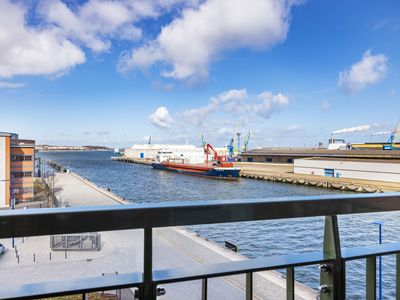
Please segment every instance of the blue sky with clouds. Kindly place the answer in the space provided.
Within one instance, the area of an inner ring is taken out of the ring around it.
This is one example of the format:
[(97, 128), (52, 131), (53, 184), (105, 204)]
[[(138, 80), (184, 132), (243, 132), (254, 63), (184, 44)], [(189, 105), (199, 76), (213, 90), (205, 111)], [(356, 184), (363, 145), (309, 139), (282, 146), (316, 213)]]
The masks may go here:
[[(0, 56), (0, 131), (16, 131), (26, 138), (34, 138), (40, 143), (63, 144), (101, 144), (120, 147), (143, 141), (150, 135), (158, 142), (189, 142), (199, 144), (201, 132), (213, 145), (227, 144), (237, 125), (242, 133), (252, 130), (251, 146), (287, 145), (312, 146), (321, 141), (326, 143), (332, 131), (339, 131), (338, 136), (354, 142), (369, 141), (373, 133), (391, 131), (400, 117), (400, 3), (396, 1), (325, 1), (225, 0), (185, 1), (181, 0), (61, 1), (0, 1)], [(388, 135), (373, 135), (372, 140), (386, 140)]]

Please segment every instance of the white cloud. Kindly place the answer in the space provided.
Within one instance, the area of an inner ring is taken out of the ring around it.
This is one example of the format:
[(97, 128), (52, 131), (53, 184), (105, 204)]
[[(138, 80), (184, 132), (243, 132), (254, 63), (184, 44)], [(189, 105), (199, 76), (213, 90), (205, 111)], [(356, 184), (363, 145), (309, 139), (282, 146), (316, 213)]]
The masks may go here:
[(227, 102), (246, 99), (248, 95), (246, 89), (242, 89), (238, 90), (237, 89), (233, 89), (222, 93), (218, 95), (218, 99), (222, 102), (226, 103)]
[(233, 89), (228, 91), (220, 93), (217, 97), (212, 97), (207, 105), (203, 107), (188, 110), (183, 112), (182, 116), (184, 120), (195, 125), (200, 125), (204, 123), (209, 115), (214, 112), (222, 105), (227, 112), (242, 113), (247, 109), (245, 104), (242, 101), (246, 99), (248, 96), (246, 89)]
[(71, 68), (85, 61), (85, 54), (76, 46), (69, 41), (59, 37), (54, 29), (50, 28), (39, 29), (26, 26), (25, 16), (27, 12), (26, 8), (18, 4), (13, 4), (6, 0), (2, 0), (0, 4), (0, 77), (8, 78), (17, 75), (54, 75), (66, 72)]
[(273, 113), (282, 110), (289, 105), (289, 97), (286, 95), (281, 93), (275, 94), (271, 93), (273, 92), (266, 91), (258, 95), (258, 98), (262, 100), (261, 104), (257, 104), (253, 105), (253, 109), (255, 113), (261, 117), (266, 119), (270, 118)]
[(40, 14), (48, 23), (53, 25), (57, 30), (58, 34), (71, 40), (78, 41), (87, 47), (97, 52), (108, 50), (111, 45), (111, 39), (115, 38), (129, 40), (136, 40), (140, 38), (142, 34), (142, 30), (136, 27), (131, 23), (145, 17), (157, 15), (150, 1), (147, 5), (144, 3), (140, 4), (134, 0), (132, 4), (122, 1), (106, 1), (90, 0), (78, 7), (74, 10), (62, 1), (47, 0), (42, 2), (39, 8)]
[(178, 79), (201, 79), (207, 77), (209, 64), (220, 57), (225, 51), (234, 50), (243, 48), (261, 50), (269, 48), (285, 40), (289, 26), (291, 6), (298, 1), (282, 0), (252, 0), (250, 5), (247, 0), (208, 0), (197, 7), (183, 10), (182, 15), (163, 28), (157, 38), (138, 48), (133, 49), (131, 53), (124, 53), (119, 63), (119, 70), (124, 71), (134, 68), (148, 67), (158, 62), (164, 62), (171, 66), (171, 70), (163, 71), (162, 76)]
[(195, 125), (200, 125), (204, 123), (205, 122), (207, 117), (212, 113), (219, 107), (219, 103), (213, 101), (206, 106), (198, 108), (192, 109), (187, 110), (182, 113), (182, 116), (185, 121), (191, 123)]
[(338, 86), (348, 93), (353, 94), (365, 88), (370, 85), (377, 83), (385, 77), (387, 70), (388, 58), (382, 54), (372, 55), (371, 50), (367, 50), (360, 61), (352, 65), (350, 69), (339, 73)]
[(246, 90), (247, 89), (242, 89), (238, 90), (235, 89), (222, 93), (217, 97), (218, 101), (224, 105), (224, 109), (225, 111), (237, 114), (237, 115), (245, 113), (248, 109), (248, 108), (247, 104), (243, 101), (248, 98), (248, 94)]
[[(86, 58), (83, 48), (87, 48), (97, 52), (108, 51), (115, 40), (124, 40), (135, 41), (141, 38), (142, 32), (135, 24), (146, 18), (155, 18), (170, 11), (176, 7), (191, 7), (199, 4), (194, 0), (190, 1), (178, 0), (151, 0), (147, 1), (135, 0), (88, 0), (81, 4), (64, 0), (40, 0), (37, 5), (26, 1), (20, 1), (0, 0), (0, 78), (9, 78), (20, 75), (44, 75), (59, 76), (64, 74), (74, 67), (85, 62)], [(36, 22), (31, 22), (32, 18)]]
[(9, 89), (19, 89), (24, 87), (27, 85), (24, 83), (13, 82), (5, 81), (0, 81), (0, 88)]
[(218, 111), (224, 111), (235, 117), (235, 124), (239, 119), (243, 124), (248, 117), (255, 114), (260, 117), (267, 119), (274, 113), (282, 110), (289, 105), (289, 97), (286, 95), (281, 93), (273, 94), (272, 92), (266, 91), (260, 94), (255, 99), (250, 99), (246, 89), (233, 89), (222, 93), (215, 97), (211, 97), (207, 105), (202, 107), (187, 110), (180, 114), (186, 123), (190, 123), (197, 126), (201, 126), (209, 121), (209, 116)]
[(332, 134), (341, 134), (345, 133), (347, 134), (361, 132), (369, 131), (372, 127), (371, 125), (358, 125), (360, 126), (356, 126), (333, 131)]
[(150, 122), (155, 126), (164, 129), (172, 127), (174, 123), (174, 121), (170, 115), (168, 110), (166, 107), (162, 106), (157, 108), (155, 112), (150, 115), (149, 118)]

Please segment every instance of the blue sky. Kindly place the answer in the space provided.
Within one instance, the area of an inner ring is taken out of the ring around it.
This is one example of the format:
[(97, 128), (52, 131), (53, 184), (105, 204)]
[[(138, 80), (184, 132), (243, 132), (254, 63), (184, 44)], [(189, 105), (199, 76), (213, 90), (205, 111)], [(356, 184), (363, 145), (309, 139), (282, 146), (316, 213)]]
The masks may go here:
[(38, 143), (61, 144), (94, 144), (120, 147), (144, 141), (149, 134), (157, 142), (188, 142), (198, 144), (200, 132), (215, 145), (226, 145), (238, 125), (240, 132), (252, 131), (251, 146), (314, 146), (320, 141), (326, 143), (332, 131), (340, 131), (336, 136), (353, 142), (387, 140), (388, 134), (371, 136), (376, 133), (392, 131), (400, 116), (400, 54), (400, 3), (396, 1), (289, 1), (255, 0), (249, 4), (245, 0), (167, 1), (51, 1), (15, 1), (1, 0), (0, 5), (0, 30), (7, 32), (0, 40), (0, 131), (18, 132), (22, 137), (36, 139)]

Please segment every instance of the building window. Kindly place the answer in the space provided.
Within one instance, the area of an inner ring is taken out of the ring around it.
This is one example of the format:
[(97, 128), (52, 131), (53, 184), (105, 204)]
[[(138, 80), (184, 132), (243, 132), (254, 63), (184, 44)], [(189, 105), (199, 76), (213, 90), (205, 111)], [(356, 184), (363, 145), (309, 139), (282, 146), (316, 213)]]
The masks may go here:
[(32, 161), (32, 156), (30, 155), (12, 155), (11, 160), (14, 161)]
[(247, 160), (247, 162), (253, 162), (253, 158), (252, 157), (248, 157)]
[(329, 177), (334, 177), (334, 170), (332, 169), (324, 169), (324, 176)]
[(16, 195), (29, 194), (33, 194), (33, 188), (13, 188), (12, 190), (15, 196)]
[(18, 172), (11, 172), (11, 178), (19, 178), (28, 177), (32, 177), (32, 173), (31, 171), (27, 171), (25, 172), (22, 171)]
[(287, 163), (293, 163), (293, 159), (287, 159)]
[(272, 162), (272, 158), (268, 157), (266, 158), (266, 162)]

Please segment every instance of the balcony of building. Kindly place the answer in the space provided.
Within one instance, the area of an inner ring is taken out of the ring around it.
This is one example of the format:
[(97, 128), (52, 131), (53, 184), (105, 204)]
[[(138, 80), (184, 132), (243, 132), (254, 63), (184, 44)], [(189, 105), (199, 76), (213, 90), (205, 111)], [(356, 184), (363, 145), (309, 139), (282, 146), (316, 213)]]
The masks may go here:
[[(319, 266), (320, 285), (318, 290), (320, 299), (346, 299), (346, 268), (351, 261), (365, 261), (365, 294), (367, 299), (377, 299), (377, 257), (396, 254), (396, 294), (400, 296), (400, 242), (395, 242), (355, 248), (341, 248), (340, 230), (337, 217), (342, 215), (400, 211), (400, 193), (387, 194), (331, 195), (327, 196), (247, 200), (220, 200), (208, 201), (110, 206), (76, 207), (47, 209), (11, 210), (0, 211), (0, 238), (7, 238), (107, 231), (116, 231), (138, 229), (143, 231), (143, 268), (139, 271), (133, 269), (130, 273), (38, 283), (15, 286), (11, 285), (0, 287), (0, 298), (11, 298), (28, 299), (77, 294), (85, 295), (90, 292), (126, 288), (135, 289), (138, 298), (147, 300), (162, 299), (162, 293), (168, 294), (168, 284), (197, 280), (201, 282), (201, 288), (197, 299), (213, 298), (209, 289), (209, 281), (214, 278), (243, 274), (245, 281), (245, 299), (254, 299), (254, 275), (260, 271), (286, 269), (286, 299), (294, 299), (296, 294), (295, 276), (297, 268), (304, 266)], [(325, 217), (324, 233), (321, 239), (323, 251), (305, 252), (299, 249), (286, 255), (264, 257), (244, 260), (167, 269), (154, 268), (153, 262), (154, 258), (153, 233), (160, 228), (176, 226), (188, 226), (202, 224), (216, 224), (234, 222), (244, 222), (279, 219), (283, 222), (288, 219), (306, 217)], [(140, 254), (132, 252), (132, 256)]]

